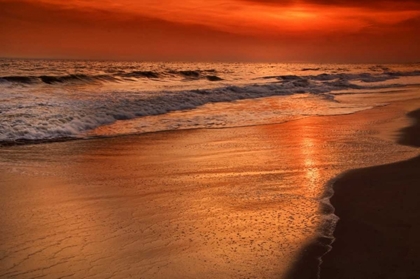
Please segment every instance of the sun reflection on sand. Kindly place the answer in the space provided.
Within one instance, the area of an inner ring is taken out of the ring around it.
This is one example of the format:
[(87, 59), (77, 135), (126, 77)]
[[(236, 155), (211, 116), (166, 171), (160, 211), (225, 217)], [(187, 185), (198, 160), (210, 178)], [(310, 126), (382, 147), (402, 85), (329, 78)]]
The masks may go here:
[[(145, 278), (183, 278), (187, 277), (214, 278), (282, 278), (308, 242), (319, 235), (319, 228), (324, 216), (320, 211), (320, 200), (330, 179), (343, 171), (359, 165), (377, 163), (377, 158), (365, 154), (378, 154), (390, 142), (367, 140), (355, 132), (367, 129), (364, 123), (387, 117), (386, 113), (363, 112), (361, 117), (349, 115), (334, 117), (312, 117), (275, 125), (266, 125), (229, 129), (161, 132), (143, 135), (40, 145), (18, 146), (0, 149), (0, 185), (0, 210), (5, 213), (1, 218), (0, 234), (7, 240), (0, 242), (0, 251), (6, 251), (5, 258), (1, 260), (0, 277), (27, 273), (31, 278), (49, 274), (59, 277), (72, 276), (82, 278), (93, 276), (102, 277), (128, 278), (140, 274)], [(405, 149), (396, 146), (392, 151), (381, 155), (396, 159)], [(352, 125), (352, 129), (343, 129), (341, 123)]]
[(301, 130), (302, 144), (302, 148), (303, 164), (305, 167), (306, 176), (307, 180), (307, 187), (308, 191), (312, 192), (315, 194), (319, 194), (320, 190), (319, 180), (320, 178), (320, 173), (318, 168), (319, 166), (319, 161), (316, 156), (319, 152), (319, 148), (315, 142), (310, 136), (307, 130), (307, 126), (303, 125)]
[[(302, 170), (306, 168), (296, 157), (302, 158), (299, 137), (291, 139), (288, 132), (272, 126), (256, 126), (227, 132), (186, 131), (144, 135), (140, 138), (131, 137), (51, 145), (47, 165), (68, 160), (66, 165), (45, 168), (52, 173), (60, 174), (61, 179), (53, 183), (45, 182), (40, 187), (52, 188), (59, 185), (54, 191), (57, 195), (48, 196), (47, 203), (60, 200), (53, 208), (44, 203), (43, 209), (54, 208), (43, 212), (51, 224), (57, 224), (60, 219), (52, 213), (65, 210), (65, 222), (69, 230), (61, 232), (61, 237), (70, 239), (71, 248), (53, 238), (47, 237), (56, 247), (44, 257), (37, 257), (40, 265), (47, 264), (47, 257), (53, 257), (56, 262), (65, 261), (74, 265), (77, 254), (86, 261), (76, 264), (84, 270), (83, 276), (93, 275), (100, 266), (118, 265), (121, 278), (131, 272), (142, 273), (151, 278), (167, 278), (177, 274), (201, 274), (203, 278), (228, 278), (262, 275), (266, 277), (275, 277), (285, 271), (291, 265), (299, 250), (313, 233), (318, 223), (318, 201), (300, 196), (301, 186), (306, 183)], [(57, 272), (61, 274), (63, 266), (58, 265)], [(86, 265), (94, 267), (89, 270)]]

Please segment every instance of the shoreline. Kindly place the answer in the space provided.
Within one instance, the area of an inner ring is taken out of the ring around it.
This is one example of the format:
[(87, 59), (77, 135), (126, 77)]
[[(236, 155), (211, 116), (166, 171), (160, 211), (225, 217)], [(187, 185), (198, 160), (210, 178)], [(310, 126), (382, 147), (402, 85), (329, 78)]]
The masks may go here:
[[(350, 170), (336, 177), (331, 184), (333, 193), (329, 200), (334, 209), (334, 214), (339, 217), (332, 239), (318, 237), (303, 249), (298, 261), (289, 272), (286, 278), (291, 279), (299, 278), (312, 279), (354, 279), (397, 278), (402, 279), (417, 278), (420, 274), (420, 237), (420, 206), (416, 203), (420, 195), (420, 176), (417, 172), (420, 168), (420, 155), (410, 159), (394, 163)], [(397, 144), (420, 148), (420, 108), (405, 114), (415, 123), (399, 130), (400, 134)]]
[[(0, 244), (0, 250), (5, 251), (0, 275), (15, 275), (20, 278), (40, 276), (44, 272), (57, 277), (73, 275), (78, 277), (105, 276), (114, 273), (120, 278), (126, 278), (133, 274), (144, 274), (144, 278), (183, 278), (200, 274), (202, 278), (282, 278), (298, 256), (299, 251), (311, 240), (324, 220), (321, 212), (331, 213), (333, 208), (320, 207), (320, 200), (330, 179), (346, 170), (362, 165), (374, 165), (376, 161), (394, 162), (413, 155), (412, 149), (395, 145), (391, 140), (379, 139), (370, 134), (371, 122), (396, 125), (393, 121), (406, 109), (405, 105), (384, 107), (354, 114), (334, 116), (310, 117), (279, 124), (225, 129), (169, 131), (132, 136), (62, 142), (53, 144), (12, 146), (0, 149), (0, 185), (0, 209), (5, 213), (0, 231), (6, 241)], [(374, 157), (382, 150), (388, 150), (391, 144), (390, 153), (383, 157)], [(320, 239), (324, 247), (330, 239)], [(35, 243), (22, 250), (26, 243)]]
[[(144, 117), (139, 117), (126, 120), (117, 120), (116, 122), (97, 127), (78, 136), (65, 136), (53, 138), (35, 139), (27, 139), (23, 138), (14, 140), (4, 140), (0, 141), (0, 148), (4, 148), (16, 146), (21, 146), (45, 144), (79, 141), (85, 141), (101, 139), (108, 139), (124, 137), (140, 136), (144, 135), (183, 131), (217, 130), (232, 129), (279, 125), (290, 122), (298, 121), (305, 118), (312, 117), (337, 117), (362, 113), (365, 111), (373, 110), (393, 104), (402, 103), (406, 102), (408, 100), (403, 99), (396, 101), (391, 101), (387, 103), (374, 105), (370, 104), (363, 108), (361, 108), (351, 112), (343, 112), (335, 114), (318, 114), (297, 116), (291, 119), (284, 119), (280, 121), (274, 121), (266, 123), (262, 123), (217, 127), (193, 127), (178, 129), (166, 129), (151, 131), (147, 131), (131, 133), (124, 133), (111, 135), (107, 134), (91, 134), (92, 131), (116, 124), (120, 122), (122, 124), (132, 121), (140, 120)], [(401, 88), (392, 90), (392, 92), (411, 92), (420, 89), (420, 85), (407, 85)], [(268, 100), (272, 98), (283, 97), (281, 96), (269, 96), (267, 97), (260, 97), (252, 99), (238, 100), (241, 101)], [(361, 94), (356, 91), (351, 93), (339, 93), (335, 98), (340, 99), (345, 95), (356, 95)], [(195, 109), (178, 111), (179, 112), (188, 112), (197, 109), (196, 107)], [(416, 100), (419, 98), (415, 98), (412, 100)]]

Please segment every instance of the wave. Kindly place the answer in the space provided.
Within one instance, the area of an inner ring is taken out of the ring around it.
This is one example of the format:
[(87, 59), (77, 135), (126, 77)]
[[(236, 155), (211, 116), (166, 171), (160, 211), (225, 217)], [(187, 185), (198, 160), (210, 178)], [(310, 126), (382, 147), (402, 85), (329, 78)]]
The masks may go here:
[(324, 73), (316, 75), (308, 75), (304, 76), (292, 75), (270, 76), (262, 77), (265, 79), (276, 79), (282, 81), (286, 81), (307, 79), (317, 81), (330, 81), (334, 80), (351, 81), (373, 82), (377, 82), (395, 79), (402, 77), (420, 76), (420, 70), (416, 70), (414, 71), (403, 72), (399, 71), (385, 71), (381, 73), (371, 74), (373, 73), (359, 73), (355, 74), (351, 73)]
[(132, 71), (132, 72), (121, 74), (122, 77), (126, 77), (143, 78), (158, 78), (160, 77), (159, 73), (158, 73), (151, 71)]
[(110, 82), (131, 81), (134, 79), (140, 79), (144, 78), (151, 79), (162, 79), (170, 77), (180, 77), (189, 80), (206, 79), (209, 81), (220, 81), (224, 79), (214, 74), (217, 72), (213, 70), (200, 70), (166, 71), (161, 72), (147, 71), (118, 72), (113, 74), (94, 75), (76, 74), (56, 76), (52, 75), (32, 76), (6, 76), (0, 77), (0, 83), (9, 82), (9, 83), (32, 84), (39, 84), (41, 83), (50, 85), (68, 83), (83, 83), (106, 82)]
[(301, 71), (318, 71), (321, 69), (319, 68), (302, 68)]
[[(218, 76), (216, 70), (212, 69), (209, 70), (184, 70), (178, 71), (170, 70), (158, 72), (159, 71), (141, 71), (119, 72), (111, 74), (92, 75), (76, 74), (57, 76), (50, 75), (34, 76), (6, 76), (0, 77), (0, 84), (4, 82), (26, 84), (46, 84), (48, 85), (61, 84), (111, 82), (134, 81), (140, 79), (144, 79), (163, 80), (167, 78), (181, 78), (186, 81), (204, 79), (213, 82), (225, 80), (222, 77)], [(301, 80), (325, 81), (342, 80), (346, 81), (353, 80), (358, 80), (366, 83), (385, 81), (401, 77), (420, 76), (420, 70), (405, 72), (395, 71), (391, 71), (387, 68), (381, 68), (381, 73), (359, 73), (355, 74), (351, 73), (324, 73), (316, 75), (294, 75), (264, 76), (260, 79), (275, 79), (286, 82), (292, 80), (296, 81)], [(301, 71), (317, 70), (318, 69), (305, 68)]]
[[(147, 116), (163, 115), (175, 111), (190, 110), (210, 103), (229, 102), (246, 99), (307, 93), (323, 96), (328, 99), (333, 100), (333, 96), (329, 92), (349, 89), (356, 90), (364, 89), (387, 88), (398, 85), (374, 83), (403, 77), (420, 76), (420, 70), (406, 71), (393, 71), (377, 65), (375, 72), (355, 73), (322, 73), (315, 75), (281, 75), (263, 76), (259, 79), (252, 79), (253, 84), (224, 86), (227, 82), (221, 83), (216, 88), (187, 90), (183, 87), (166, 87), (170, 91), (144, 91), (140, 88), (129, 91), (114, 91), (100, 83), (127, 81), (142, 79), (161, 80), (175, 77), (178, 81), (205, 80), (216, 82), (223, 80), (219, 72), (213, 69), (201, 70), (181, 70), (141, 71), (131, 68), (121, 71), (98, 75), (77, 74), (73, 75), (8, 76), (0, 77), (0, 83), (7, 83), (7, 87), (2, 91), (0, 106), (0, 143), (12, 142), (45, 141), (83, 137), (86, 132), (101, 126), (111, 124), (119, 120), (127, 120)], [(30, 86), (12, 86), (16, 84), (42, 84), (46, 86), (75, 84), (97, 83), (101, 86), (86, 89), (82, 87), (73, 88), (65, 92), (53, 87), (49, 90), (45, 86), (36, 91)], [(225, 76), (230, 77), (226, 71), (221, 71)], [(63, 92), (72, 94), (60, 94)], [(224, 79), (229, 82), (229, 78)]]
[[(63, 96), (46, 95), (44, 98), (40, 95), (35, 96), (31, 93), (19, 96), (19, 101), (0, 103), (0, 122), (4, 123), (0, 126), (0, 142), (33, 141), (42, 141), (56, 139), (80, 138), (84, 132), (104, 125), (111, 124), (118, 120), (127, 120), (147, 116), (162, 115), (170, 112), (194, 109), (205, 104), (221, 102), (232, 102), (238, 100), (306, 93), (317, 94), (330, 98), (329, 92), (348, 89), (379, 88), (386, 88), (382, 86), (364, 85), (353, 84), (351, 79), (359, 79), (363, 77), (371, 81), (372, 75), (323, 75), (303, 77), (290, 75), (275, 77), (277, 82), (261, 84), (254, 84), (243, 86), (228, 86), (219, 88), (147, 93), (127, 94), (116, 92), (102, 93), (96, 96), (89, 95), (85, 97), (82, 93), (78, 99), (70, 99)], [(44, 82), (65, 82), (69, 79), (85, 80), (92, 77), (82, 75), (57, 78), (44, 78)], [(196, 73), (182, 73), (188, 76), (196, 76)], [(408, 75), (420, 74), (419, 71), (410, 73)], [(217, 76), (211, 77), (217, 79)]]

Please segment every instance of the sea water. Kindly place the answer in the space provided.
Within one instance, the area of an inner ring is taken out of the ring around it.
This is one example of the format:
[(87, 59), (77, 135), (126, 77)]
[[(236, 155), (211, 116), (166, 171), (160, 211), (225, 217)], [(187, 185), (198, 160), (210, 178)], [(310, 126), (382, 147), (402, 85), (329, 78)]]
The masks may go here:
[[(95, 61), (27, 60), (0, 60), (0, 143), (47, 141), (127, 134), (136, 134), (155, 131), (200, 128), (220, 128), (283, 122), (304, 116), (317, 115), (347, 114), (375, 106), (381, 103), (352, 102), (342, 103), (335, 99), (334, 92), (346, 91), (359, 92), (368, 90), (394, 88), (420, 83), (420, 64), (394, 65), (296, 64), (199, 63), (162, 63)], [(260, 100), (271, 97), (270, 106)]]

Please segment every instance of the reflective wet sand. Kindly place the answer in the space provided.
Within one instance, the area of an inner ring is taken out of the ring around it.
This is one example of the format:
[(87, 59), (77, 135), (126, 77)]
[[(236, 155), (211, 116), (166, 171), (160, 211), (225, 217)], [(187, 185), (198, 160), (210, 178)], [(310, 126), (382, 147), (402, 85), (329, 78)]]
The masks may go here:
[(350, 115), (306, 118), (281, 124), (227, 129), (165, 132), (125, 137), (0, 148), (0, 237), (0, 278), (266, 278), (283, 278), (308, 242), (316, 237), (329, 232), (323, 229), (330, 217), (322, 213), (321, 201), (325, 196), (328, 182), (344, 170), (406, 159), (418, 155), (418, 149), (397, 145), (377, 131), (383, 127), (396, 130), (390, 123), (399, 119), (410, 109), (419, 103), (399, 103)]
[[(335, 239), (332, 251), (323, 257), (323, 262), (321, 270), (321, 278), (357, 278), (361, 279), (382, 278), (418, 278), (420, 274), (419, 266), (420, 262), (420, 220), (419, 216), (420, 206), (418, 199), (420, 195), (420, 177), (419, 173), (420, 165), (420, 155), (412, 159), (395, 163), (354, 170), (347, 173), (334, 184), (334, 196), (330, 199), (340, 220), (334, 232)], [(420, 147), (420, 108), (408, 114), (413, 120), (413, 125), (403, 129), (399, 143), (416, 147)]]

